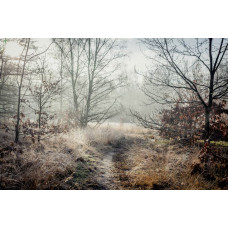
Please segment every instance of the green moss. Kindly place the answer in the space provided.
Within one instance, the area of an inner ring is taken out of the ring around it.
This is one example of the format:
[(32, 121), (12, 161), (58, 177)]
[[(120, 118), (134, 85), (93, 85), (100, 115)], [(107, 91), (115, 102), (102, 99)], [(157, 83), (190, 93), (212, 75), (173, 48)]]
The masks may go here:
[(228, 142), (224, 141), (211, 141), (211, 143), (219, 146), (223, 146), (228, 147)]
[[(228, 142), (226, 141), (211, 141), (210, 143), (217, 146), (221, 146), (228, 147)], [(197, 140), (197, 142), (202, 143), (204, 143), (204, 140)]]
[(86, 164), (79, 162), (78, 163), (76, 167), (75, 173), (73, 175), (73, 181), (78, 183), (82, 183), (83, 182), (89, 177), (90, 173), (89, 169), (88, 169)]
[(163, 139), (159, 140), (155, 141), (156, 142), (154, 143), (160, 145), (158, 144), (162, 145), (166, 145), (169, 144), (173, 142), (173, 140)]

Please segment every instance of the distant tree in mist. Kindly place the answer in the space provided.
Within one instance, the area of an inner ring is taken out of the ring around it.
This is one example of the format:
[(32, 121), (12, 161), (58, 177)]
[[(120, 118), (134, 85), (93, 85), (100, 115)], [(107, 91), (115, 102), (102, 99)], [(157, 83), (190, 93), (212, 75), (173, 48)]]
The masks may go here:
[(6, 54), (6, 49), (7, 43), (10, 39), (0, 39), (0, 119), (4, 119), (4, 118), (14, 114), (15, 112), (15, 106), (16, 104), (15, 99), (17, 96), (16, 88), (14, 84), (14, 80), (11, 79), (15, 76), (16, 66), (11, 60), (10, 62), (11, 58)]
[[(75, 113), (75, 115), (78, 111), (79, 105), (79, 96), (81, 88), (79, 85), (80, 85), (80, 79), (84, 69), (84, 64), (82, 56), (84, 51), (84, 48), (86, 40), (84, 39), (68, 38), (64, 39), (63, 38), (59, 39), (53, 39), (55, 43), (59, 49), (61, 54), (60, 56), (61, 60), (61, 64), (64, 64), (60, 67), (63, 69), (63, 66), (67, 73), (70, 77), (70, 81), (72, 89), (73, 99), (73, 105)], [(62, 75), (62, 70), (61, 73)]]
[(81, 123), (83, 126), (87, 126), (88, 122), (93, 121), (99, 124), (109, 118), (116, 114), (116, 112), (113, 108), (116, 102), (117, 101), (110, 96), (113, 91), (120, 87), (124, 85), (125, 81), (124, 75), (120, 73), (118, 75), (114, 74), (119, 70), (120, 64), (118, 60), (122, 58), (124, 55), (123, 51), (120, 47), (120, 45), (116, 39), (103, 39), (97, 38), (95, 39), (88, 39), (85, 47), (86, 61), (87, 61), (86, 68), (87, 72), (86, 75), (87, 77), (85, 83), (86, 87), (85, 92), (85, 96), (86, 100), (83, 104), (81, 111)]
[(74, 118), (80, 125), (85, 127), (91, 121), (96, 122), (99, 124), (112, 116), (116, 113), (114, 108), (116, 101), (111, 96), (112, 92), (124, 84), (124, 76), (117, 73), (120, 67), (120, 63), (119, 61), (124, 55), (119, 41), (115, 39), (101, 39), (97, 38), (93, 39), (77, 39), (70, 38), (66, 39), (53, 39), (62, 53), (64, 61), (63, 62), (64, 67), (70, 77), (70, 81), (72, 89), (73, 95)]

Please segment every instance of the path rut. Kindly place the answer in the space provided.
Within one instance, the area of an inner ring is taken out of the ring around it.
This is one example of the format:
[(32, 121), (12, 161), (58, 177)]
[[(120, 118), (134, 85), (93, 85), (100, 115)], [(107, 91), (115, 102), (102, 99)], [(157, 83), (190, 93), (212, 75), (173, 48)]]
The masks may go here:
[(115, 167), (115, 161), (121, 159), (121, 154), (125, 153), (128, 151), (127, 144), (128, 143), (126, 138), (124, 137), (117, 141), (110, 144), (102, 153), (103, 155), (100, 168), (100, 173), (97, 178), (97, 182), (104, 187), (104, 189), (110, 190), (114, 190), (121, 189), (121, 182), (118, 177), (119, 170)]

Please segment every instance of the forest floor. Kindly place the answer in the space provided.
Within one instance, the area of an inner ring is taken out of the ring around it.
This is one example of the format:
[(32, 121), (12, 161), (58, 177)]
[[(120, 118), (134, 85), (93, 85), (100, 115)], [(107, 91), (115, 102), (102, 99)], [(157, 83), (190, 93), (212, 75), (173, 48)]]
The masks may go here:
[[(96, 129), (90, 128), (62, 133), (42, 139), (40, 143), (36, 142), (35, 144), (25, 141), (18, 145), (11, 144), (10, 148), (9, 145), (10, 137), (3, 135), (0, 136), (6, 140), (1, 145), (0, 153), (1, 177), (0, 189), (86, 189), (90, 190), (97, 189), (103, 190), (146, 189), (162, 190), (169, 189), (216, 189), (227, 188), (227, 182), (220, 188), (217, 180), (212, 178), (205, 178), (202, 172), (197, 172), (192, 176), (192, 167), (199, 162), (199, 154), (200, 150), (199, 145), (184, 145), (175, 141), (161, 138), (157, 131), (149, 130), (129, 124), (107, 124)], [(5, 149), (9, 148), (9, 152)]]
[(137, 189), (191, 189), (197, 185), (198, 179), (189, 184), (186, 179), (186, 174), (189, 170), (193, 160), (197, 159), (196, 153), (199, 149), (197, 147), (191, 148), (179, 145), (174, 145), (172, 141), (163, 139), (159, 136), (157, 131), (140, 129), (136, 131), (126, 131), (119, 138), (110, 141), (106, 144), (96, 144), (94, 145), (99, 154), (99, 156), (94, 165), (98, 168), (93, 178), (93, 183), (91, 186), (91, 179), (88, 183), (90, 184), (84, 188), (87, 189)]

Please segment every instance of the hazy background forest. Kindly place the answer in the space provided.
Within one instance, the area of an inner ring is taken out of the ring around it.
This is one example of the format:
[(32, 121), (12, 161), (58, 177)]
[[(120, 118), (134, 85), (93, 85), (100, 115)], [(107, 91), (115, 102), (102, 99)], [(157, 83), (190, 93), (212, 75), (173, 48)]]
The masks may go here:
[(0, 141), (1, 189), (228, 189), (228, 109), (227, 105), (228, 93), (228, 39), (110, 39), (98, 38), (8, 39), (0, 38)]

